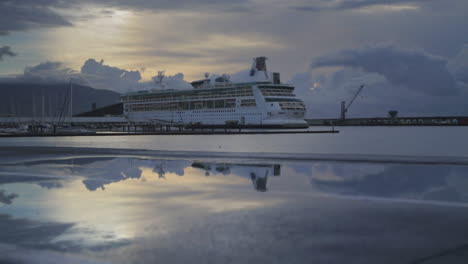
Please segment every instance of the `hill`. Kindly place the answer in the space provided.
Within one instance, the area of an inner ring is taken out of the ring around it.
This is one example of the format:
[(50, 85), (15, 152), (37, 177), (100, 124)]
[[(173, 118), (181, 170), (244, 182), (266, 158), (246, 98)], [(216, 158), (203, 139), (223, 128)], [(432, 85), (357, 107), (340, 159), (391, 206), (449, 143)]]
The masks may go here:
[[(69, 115), (69, 109), (70, 87), (68, 83), (49, 84), (35, 83), (12, 83), (0, 82), (0, 115), (7, 115), (11, 114), (17, 116), (41, 116), (43, 108), (45, 116), (58, 116), (62, 110), (64, 115)], [(98, 107), (114, 104), (119, 101), (119, 94), (115, 92), (108, 90), (95, 89), (87, 86), (73, 84), (72, 94), (73, 100), (73, 114), (91, 111), (93, 102)]]

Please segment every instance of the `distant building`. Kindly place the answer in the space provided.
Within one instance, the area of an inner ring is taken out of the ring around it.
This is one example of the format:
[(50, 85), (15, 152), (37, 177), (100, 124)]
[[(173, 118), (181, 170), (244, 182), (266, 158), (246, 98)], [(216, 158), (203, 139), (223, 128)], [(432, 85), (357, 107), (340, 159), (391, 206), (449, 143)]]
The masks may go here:
[(99, 117), (118, 116), (122, 116), (123, 114), (123, 104), (121, 103), (118, 103), (114, 104), (99, 108), (86, 112), (75, 115), (75, 117)]

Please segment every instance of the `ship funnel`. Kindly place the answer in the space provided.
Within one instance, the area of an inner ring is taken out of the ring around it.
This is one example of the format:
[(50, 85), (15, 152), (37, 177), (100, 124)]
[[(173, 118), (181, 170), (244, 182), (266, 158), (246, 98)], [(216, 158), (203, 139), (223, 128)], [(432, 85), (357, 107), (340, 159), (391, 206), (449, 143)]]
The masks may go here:
[(276, 72), (274, 72), (273, 75), (273, 84), (279, 84), (281, 83), (280, 78), (280, 73)]
[(257, 71), (261, 71), (265, 72), (265, 75), (268, 79), (266, 63), (267, 57), (257, 57), (253, 59), (253, 63), (250, 72), (250, 76), (254, 76)]

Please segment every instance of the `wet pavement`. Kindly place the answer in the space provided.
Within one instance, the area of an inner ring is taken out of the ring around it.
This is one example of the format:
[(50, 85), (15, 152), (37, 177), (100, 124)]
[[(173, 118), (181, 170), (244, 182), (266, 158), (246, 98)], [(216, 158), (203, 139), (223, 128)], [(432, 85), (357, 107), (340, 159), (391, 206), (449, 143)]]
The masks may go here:
[(0, 165), (0, 263), (237, 263), (465, 263), (468, 259), (468, 165), (454, 165), (316, 161), (285, 161), (258, 159), (200, 158), (194, 157), (179, 159), (149, 156), (101, 155), (88, 155), (84, 154), (71, 157), (38, 157), (29, 161), (9, 161)]

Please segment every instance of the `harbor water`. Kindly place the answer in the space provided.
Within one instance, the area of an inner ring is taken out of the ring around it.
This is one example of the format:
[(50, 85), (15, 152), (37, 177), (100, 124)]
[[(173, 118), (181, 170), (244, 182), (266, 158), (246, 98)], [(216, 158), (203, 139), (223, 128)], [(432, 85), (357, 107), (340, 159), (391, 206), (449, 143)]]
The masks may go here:
[(295, 263), (465, 263), (468, 258), (468, 161), (467, 128), (437, 127), (340, 127), (338, 134), (175, 136), (140, 136), (21, 138), (0, 138), (0, 263)]

